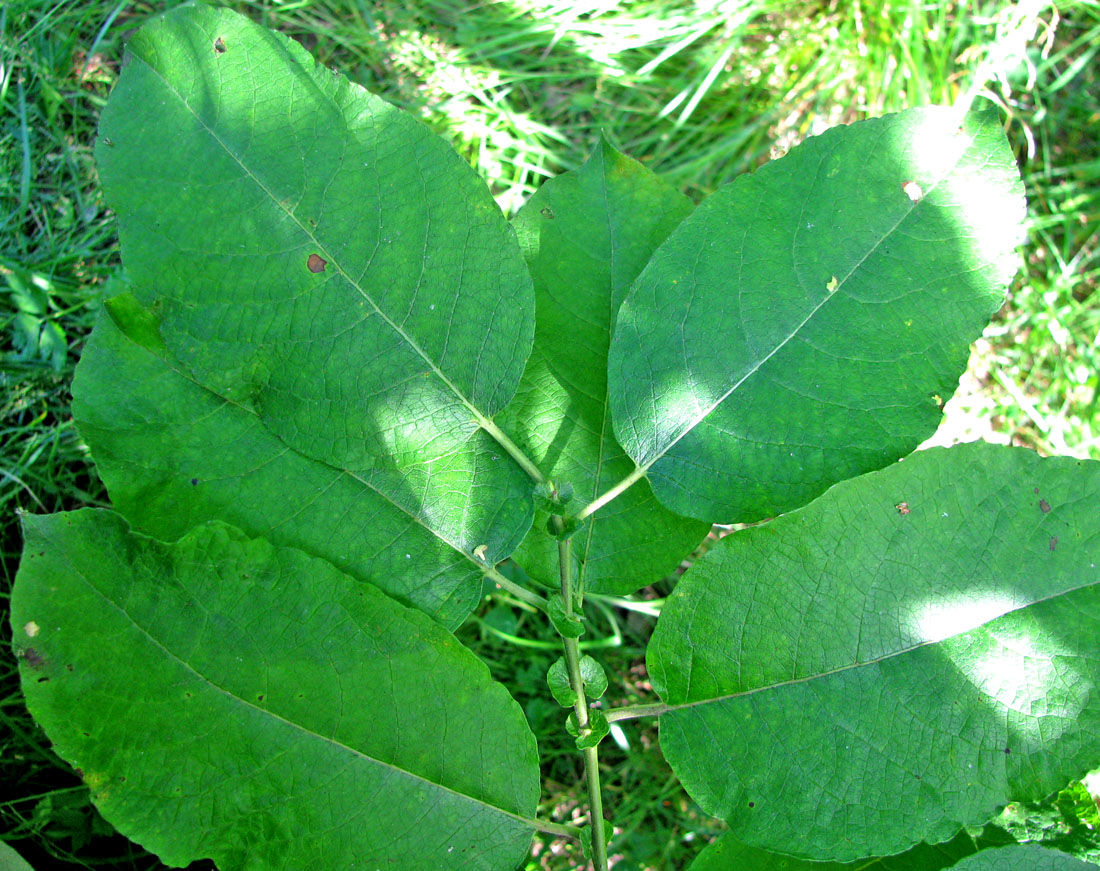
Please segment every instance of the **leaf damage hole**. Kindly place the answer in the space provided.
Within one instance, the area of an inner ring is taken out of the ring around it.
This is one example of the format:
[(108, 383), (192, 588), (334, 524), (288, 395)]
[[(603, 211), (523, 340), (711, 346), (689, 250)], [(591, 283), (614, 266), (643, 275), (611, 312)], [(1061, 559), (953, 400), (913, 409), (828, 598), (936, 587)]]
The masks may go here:
[(325, 271), (327, 265), (327, 261), (315, 253), (309, 255), (307, 262), (307, 267), (311, 273), (320, 273)]
[(215, 38), (213, 45), (214, 54), (219, 55), (224, 54), (226, 50), (226, 46), (222, 37)]
[(36, 622), (32, 620), (26, 623), (24, 627), (24, 631), (27, 636), (32, 638), (36, 636), (40, 630), (40, 628)]
[(1046, 514), (1051, 511), (1051, 506), (1048, 501), (1044, 499), (1040, 499), (1038, 504), (1040, 509), (1042, 513)]
[(830, 294), (836, 291), (839, 286), (839, 282), (837, 276), (832, 276), (826, 285), (826, 289)]
[(748, 806), (750, 809), (755, 807), (755, 802), (753, 801), (749, 801), (748, 804)]
[(920, 184), (913, 180), (907, 180), (902, 185), (902, 189), (912, 202), (917, 203), (923, 198), (924, 194)]
[(895, 507), (900, 515), (905, 516), (909, 514), (911, 510), (908, 503), (903, 501), (896, 504)]
[(192, 486), (197, 486), (199, 483), (199, 479), (197, 478), (191, 478), (190, 482)]

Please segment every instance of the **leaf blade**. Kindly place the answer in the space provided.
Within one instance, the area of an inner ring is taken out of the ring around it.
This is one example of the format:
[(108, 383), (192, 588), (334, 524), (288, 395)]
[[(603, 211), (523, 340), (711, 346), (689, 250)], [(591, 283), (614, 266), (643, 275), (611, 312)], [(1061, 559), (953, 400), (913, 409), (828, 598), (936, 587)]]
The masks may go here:
[(174, 10), (143, 29), (132, 42), (130, 59), (104, 115), (97, 157), (106, 194), (118, 215), (125, 260), (143, 305), (158, 308), (162, 335), (173, 355), (203, 384), (228, 399), (254, 407), (279, 436), (305, 454), (344, 468), (370, 469), (381, 456), (403, 461), (435, 459), (463, 443), (512, 396), (530, 348), (534, 312), (530, 282), (512, 233), (480, 179), (444, 142), (406, 114), (316, 65), (302, 48), (230, 11), (196, 6)]
[(467, 617), (481, 596), (484, 566), (505, 559), (526, 533), (533, 514), (527, 477), (483, 432), (445, 458), (396, 471), (376, 470), (358, 473), (325, 464), (294, 451), (268, 430), (252, 410), (225, 400), (194, 382), (180, 366), (165, 355), (155, 320), (134, 298), (121, 295), (109, 301), (83, 351), (73, 385), (73, 411), (82, 436), (88, 441), (114, 505), (137, 530), (163, 540), (176, 540), (195, 525), (219, 519), (254, 535), (307, 551), (454, 628)]
[[(533, 738), (517, 705), (467, 650), (426, 618), (315, 559), (215, 525), (196, 530), (173, 546), (131, 534), (120, 517), (109, 512), (85, 511), (26, 520), (27, 549), (11, 610), (28, 704), (62, 755), (81, 769), (105, 818), (173, 864), (208, 856), (226, 867), (277, 868), (325, 857), (335, 865), (357, 861), (398, 862), (397, 867), (514, 867), (529, 845), (538, 778)], [(491, 764), (495, 751), (519, 763), (514, 767)], [(409, 671), (414, 663), (430, 664), (431, 672)]]
[(1089, 636), (1089, 610), (1100, 595), (1100, 531), (1088, 501), (1100, 490), (1100, 464), (1058, 458), (1040, 461), (1027, 451), (972, 445), (918, 453), (901, 464), (841, 485), (797, 513), (727, 538), (685, 575), (660, 619), (646, 658), (655, 688), (675, 710), (661, 717), (662, 747), (687, 788), (707, 811), (726, 818), (740, 841), (813, 859), (841, 861), (900, 852), (919, 840), (944, 841), (965, 825), (983, 824), (1009, 800), (1043, 796), (1089, 768), (1087, 734), (1100, 728), (1100, 709), (1081, 694), (1100, 677), (1100, 652), (1090, 640), (1066, 646), (1064, 632)]
[[(607, 354), (616, 310), (630, 285), (658, 246), (691, 209), (690, 201), (604, 140), (596, 145), (583, 167), (545, 182), (513, 221), (534, 279), (538, 317), (533, 350), (516, 397), (500, 419), (551, 480), (573, 484), (577, 501), (594, 499), (633, 469), (633, 463), (614, 439), (607, 402)], [(578, 582), (587, 592), (627, 594), (670, 573), (706, 536), (709, 525), (673, 514), (658, 503), (646, 483), (642, 482), (597, 514), (571, 540)], [(549, 513), (539, 510), (531, 532), (515, 556), (529, 574), (551, 587), (558, 584), (558, 542), (545, 531)], [(639, 540), (638, 529), (648, 530), (644, 540)]]
[[(939, 423), (939, 401), (951, 395), (966, 361), (968, 345), (998, 306), (1015, 265), (1012, 251), (1023, 214), (1022, 186), (998, 121), (987, 115), (969, 115), (960, 131), (952, 111), (932, 108), (902, 113), (826, 132), (714, 194), (665, 242), (633, 287), (621, 309), (609, 360), (612, 410), (618, 440), (644, 470), (662, 503), (680, 513), (716, 521), (755, 521), (802, 505), (836, 481), (882, 466), (914, 449)], [(904, 185), (920, 178), (922, 196), (915, 202)]]

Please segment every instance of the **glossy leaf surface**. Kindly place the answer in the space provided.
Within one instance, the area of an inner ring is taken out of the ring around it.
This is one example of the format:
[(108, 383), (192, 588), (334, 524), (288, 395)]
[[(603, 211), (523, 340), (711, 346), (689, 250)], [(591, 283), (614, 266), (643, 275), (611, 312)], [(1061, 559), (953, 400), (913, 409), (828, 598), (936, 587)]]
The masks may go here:
[(535, 743), (521, 711), (475, 656), (425, 616), (297, 550), (275, 547), (220, 524), (200, 527), (172, 546), (133, 534), (116, 513), (87, 510), (25, 520), (27, 547), (12, 599), (13, 633), (29, 708), (49, 736), (57, 753), (79, 770), (104, 818), (173, 865), (209, 856), (222, 868), (265, 869), (324, 867), (450, 868), (512, 871), (529, 847), (539, 787)]
[[(616, 311), (630, 285), (660, 243), (691, 210), (691, 201), (603, 140), (581, 168), (545, 182), (513, 221), (534, 279), (538, 313), (534, 349), (515, 399), (499, 420), (552, 480), (574, 485), (573, 508), (589, 502), (631, 472), (635, 465), (614, 440), (607, 401), (607, 355)], [(706, 535), (710, 525), (675, 515), (657, 503), (647, 483), (642, 481), (593, 516), (571, 540), (578, 581), (587, 592), (627, 594), (672, 572)], [(558, 581), (558, 542), (545, 531), (548, 514), (539, 510), (530, 534), (515, 557), (534, 578), (556, 587)]]
[(984, 824), (1009, 801), (1041, 798), (1093, 767), (1100, 720), (1100, 524), (1100, 463), (1060, 458), (1041, 460), (1029, 451), (976, 444), (917, 453), (888, 469), (840, 484), (801, 511), (727, 537), (685, 574), (663, 612), (646, 656), (653, 685), (674, 710), (661, 716), (661, 748), (687, 789), (706, 811), (728, 820), (736, 838), (756, 846), (813, 859), (842, 861), (899, 853), (920, 841), (946, 841), (964, 826)]
[(116, 507), (138, 529), (163, 540), (175, 540), (196, 525), (217, 518), (277, 544), (293, 546), (322, 557), (354, 577), (374, 583), (393, 596), (428, 613), (450, 628), (462, 622), (477, 602), (483, 586), (482, 566), (506, 558), (529, 528), (533, 511), (528, 478), (483, 431), (441, 459), (398, 470), (381, 468), (355, 472), (309, 458), (279, 440), (252, 409), (226, 400), (194, 382), (158, 340), (155, 322), (134, 298), (122, 295), (109, 302), (83, 352), (74, 385), (74, 413)]
[(198, 5), (177, 8), (142, 28), (128, 44), (128, 60), (102, 119), (96, 157), (107, 200), (118, 216), (123, 257), (139, 301), (153, 312), (167, 351), (194, 380), (225, 400), (251, 409), (271, 432), (300, 453), (342, 469), (360, 470), (434, 460), (450, 454), (511, 399), (529, 353), (534, 322), (532, 285), (513, 233), (480, 177), (445, 142), (415, 119), (316, 63), (301, 46), (228, 10)]
[(609, 362), (610, 403), (618, 441), (645, 472), (659, 500), (676, 512), (713, 521), (755, 521), (801, 506), (835, 482), (894, 462), (932, 434), (968, 360), (968, 346), (1001, 303), (1005, 284), (1016, 268), (1014, 249), (1025, 207), (1019, 175), (996, 113), (969, 114), (962, 124), (952, 110), (927, 107), (830, 130), (716, 192), (676, 229), (646, 266), (619, 311)]

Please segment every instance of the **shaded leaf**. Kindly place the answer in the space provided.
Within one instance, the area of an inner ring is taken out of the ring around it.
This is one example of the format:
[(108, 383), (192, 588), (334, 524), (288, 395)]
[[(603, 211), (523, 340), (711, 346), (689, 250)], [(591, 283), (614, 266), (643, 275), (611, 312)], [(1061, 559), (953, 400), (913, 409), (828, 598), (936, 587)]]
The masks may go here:
[(919, 841), (945, 841), (965, 826), (986, 824), (1008, 801), (1042, 798), (1094, 766), (1100, 719), (1100, 513), (1100, 463), (1060, 458), (1041, 460), (1029, 451), (975, 444), (918, 453), (883, 471), (840, 484), (803, 510), (727, 537), (685, 574), (662, 614), (646, 655), (653, 686), (674, 710), (661, 716), (661, 747), (689, 793), (710, 813), (727, 819), (738, 841), (811, 859), (843, 861), (902, 852)]
[(901, 854), (887, 857), (863, 859), (845, 863), (829, 862), (813, 862), (767, 851), (741, 843), (728, 834), (706, 848), (691, 865), (689, 871), (940, 871), (983, 849), (1015, 843), (1006, 833), (988, 826), (978, 837), (964, 832), (949, 841), (936, 845), (920, 844)]
[(527, 851), (539, 788), (535, 743), (521, 710), (474, 656), (425, 616), (293, 548), (277, 548), (220, 524), (199, 527), (172, 546), (131, 533), (116, 513), (88, 510), (25, 520), (27, 548), (12, 598), (13, 631), (28, 708), (47, 732), (57, 753), (77, 768), (105, 819), (175, 866), (207, 856), (224, 868), (311, 868), (322, 855), (328, 867), (513, 869)]
[(382, 465), (432, 461), (451, 454), (512, 397), (529, 352), (533, 327), (533, 292), (515, 237), (482, 180), (442, 139), (408, 115), (316, 63), (301, 46), (228, 10), (198, 5), (177, 8), (143, 27), (130, 41), (125, 68), (103, 114), (97, 160), (106, 198), (118, 216), (123, 255), (137, 298), (157, 316), (160, 335), (170, 354), (193, 379), (222, 398), (253, 411), (270, 431), (297, 451), (338, 468), (362, 471)]
[[(310, 459), (277, 439), (252, 409), (230, 402), (195, 383), (165, 352), (153, 316), (130, 295), (110, 300), (83, 352), (74, 383), (74, 414), (116, 507), (139, 530), (164, 540), (175, 540), (191, 528), (210, 519), (222, 520), (279, 545), (292, 545), (324, 558), (357, 579), (371, 581), (399, 600), (424, 610), (450, 628), (462, 622), (480, 598), (484, 566), (505, 559), (526, 532), (533, 513), (528, 478), (483, 431), (441, 459), (401, 470), (378, 469), (357, 473)], [(473, 552), (485, 544), (484, 562)]]
[[(835, 482), (885, 465), (912, 451), (934, 431), (941, 417), (940, 401), (953, 393), (968, 359), (968, 347), (1003, 300), (1004, 286), (1018, 263), (1013, 252), (1025, 206), (1018, 171), (995, 112), (969, 114), (961, 126), (953, 110), (926, 107), (830, 130), (716, 192), (676, 229), (655, 254), (620, 307), (609, 357), (610, 404), (617, 438), (647, 477), (661, 503), (677, 512), (707, 520), (751, 522), (803, 505)], [(923, 191), (915, 202), (906, 183), (916, 180)]]
[(980, 853), (961, 862), (954, 866), (959, 871), (1092, 871), (1100, 866), (1084, 862), (1061, 852), (1036, 845), (1019, 845)]
[[(513, 221), (534, 279), (538, 311), (534, 349), (514, 402), (500, 416), (501, 425), (523, 446), (550, 479), (571, 484), (575, 493), (571, 507), (584, 504), (631, 472), (635, 465), (614, 440), (607, 404), (607, 355), (615, 312), (629, 286), (662, 240), (691, 209), (690, 201), (633, 160), (619, 153), (604, 139), (581, 168), (545, 182)], [(674, 515), (657, 503), (644, 481), (594, 515), (572, 539), (576, 581), (586, 592), (627, 594), (670, 573), (706, 537), (708, 525)], [(558, 544), (546, 530), (546, 513), (540, 510), (531, 533), (515, 556), (531, 576), (553, 587), (558, 583)]]

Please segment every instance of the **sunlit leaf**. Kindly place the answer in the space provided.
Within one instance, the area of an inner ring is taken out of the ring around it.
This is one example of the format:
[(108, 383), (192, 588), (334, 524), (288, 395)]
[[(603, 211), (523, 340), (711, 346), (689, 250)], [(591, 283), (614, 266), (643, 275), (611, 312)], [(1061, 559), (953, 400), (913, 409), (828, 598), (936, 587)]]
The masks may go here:
[(1009, 801), (1042, 798), (1094, 766), (1100, 716), (1100, 463), (1060, 458), (1040, 459), (1029, 451), (978, 444), (918, 453), (887, 469), (840, 484), (799, 512), (727, 537), (684, 575), (659, 620), (646, 657), (653, 685), (673, 710), (660, 716), (662, 750), (685, 786), (705, 810), (728, 821), (735, 838), (755, 846), (812, 859), (841, 861), (899, 853), (920, 841), (945, 841), (965, 826), (984, 825)]
[(221, 525), (202, 526), (171, 546), (131, 533), (118, 514), (86, 510), (25, 520), (27, 547), (12, 598), (13, 631), (27, 703), (59, 755), (78, 769), (103, 817), (173, 866), (209, 856), (223, 869), (329, 868), (460, 869), (511, 871), (528, 850), (539, 789), (535, 743), (521, 710), (475, 656), (425, 616), (298, 550), (279, 548)]
[(651, 484), (660, 502), (679, 513), (713, 521), (754, 521), (798, 507), (838, 481), (883, 466), (912, 451), (933, 432), (967, 362), (969, 345), (1001, 303), (1017, 261), (1014, 251), (1025, 206), (1019, 174), (995, 111), (970, 114), (961, 122), (953, 110), (926, 107), (830, 130), (716, 192), (677, 228), (649, 262), (620, 308), (609, 358), (610, 401), (616, 436)]

